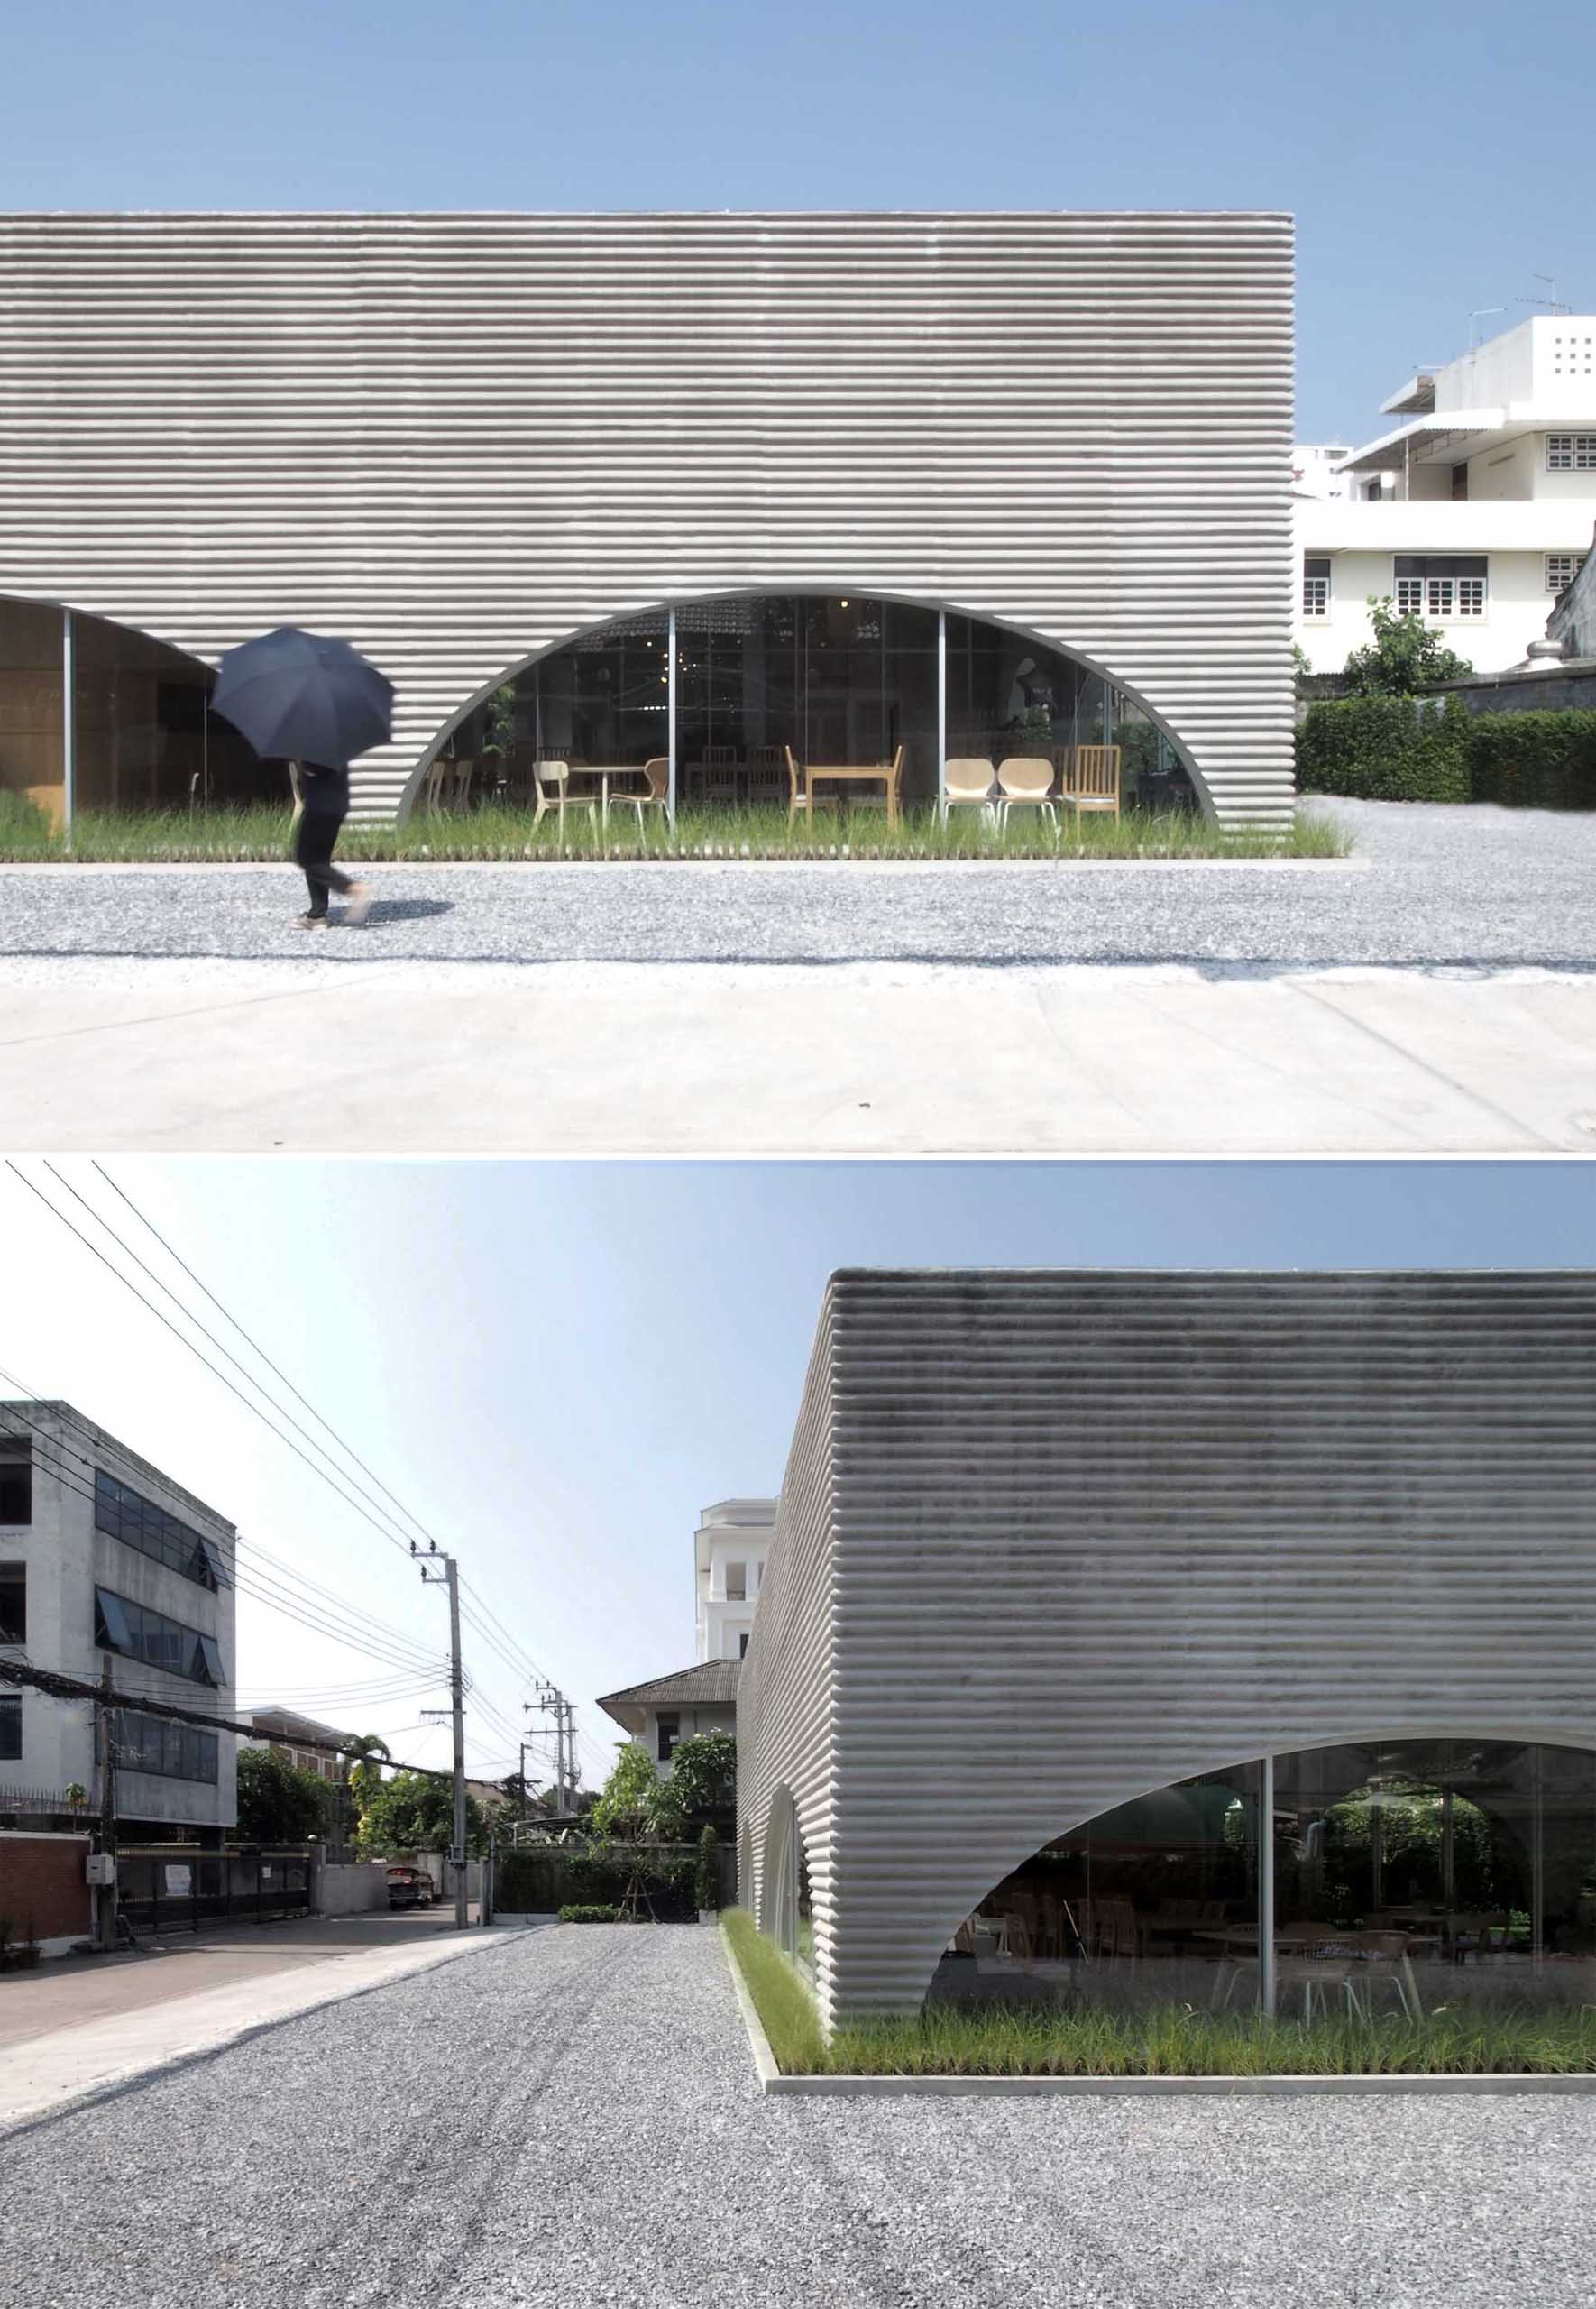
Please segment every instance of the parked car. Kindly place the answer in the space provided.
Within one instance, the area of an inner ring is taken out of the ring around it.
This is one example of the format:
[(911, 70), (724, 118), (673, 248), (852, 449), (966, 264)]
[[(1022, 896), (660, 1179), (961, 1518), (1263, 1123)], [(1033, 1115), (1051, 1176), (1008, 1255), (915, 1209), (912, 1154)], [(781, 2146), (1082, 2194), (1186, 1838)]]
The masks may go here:
[(431, 1905), (435, 1896), (432, 1881), (425, 1872), (410, 1866), (398, 1865), (388, 1868), (387, 1873), (390, 1909)]

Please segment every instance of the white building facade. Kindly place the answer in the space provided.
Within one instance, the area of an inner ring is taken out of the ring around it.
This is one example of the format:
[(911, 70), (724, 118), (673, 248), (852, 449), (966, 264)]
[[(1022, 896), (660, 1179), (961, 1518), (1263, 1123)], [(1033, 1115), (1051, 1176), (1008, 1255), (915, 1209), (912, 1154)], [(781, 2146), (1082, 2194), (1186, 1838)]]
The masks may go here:
[(699, 1660), (739, 1660), (747, 1651), (767, 1554), (774, 1541), (777, 1504), (774, 1498), (731, 1499), (704, 1508), (695, 1536), (694, 1553), (697, 1654)]
[(1298, 452), (1302, 475), (1294, 484), (1298, 579), (1295, 639), (1316, 674), (1341, 671), (1350, 652), (1372, 639), (1367, 603), (1372, 596), (1417, 612), (1480, 674), (1519, 665), (1589, 550), (1596, 515), (1596, 315), (1540, 315), (1447, 364), (1417, 373), (1381, 406), (1398, 423), (1335, 465)]
[[(227, 1734), (170, 1721), (138, 1707), (141, 1697), (230, 1717), (235, 1695), (235, 1530), (230, 1522), (63, 1403), (0, 1403), (0, 1655), (98, 1685), (106, 1661), (126, 1704), (114, 1712), (116, 1817), (125, 1828), (228, 1830), (236, 1819), (235, 1739)], [(7, 1786), (37, 1799), (81, 1787), (93, 1813), (100, 1807), (100, 1762), (92, 1702), (0, 1688), (0, 1807)]]

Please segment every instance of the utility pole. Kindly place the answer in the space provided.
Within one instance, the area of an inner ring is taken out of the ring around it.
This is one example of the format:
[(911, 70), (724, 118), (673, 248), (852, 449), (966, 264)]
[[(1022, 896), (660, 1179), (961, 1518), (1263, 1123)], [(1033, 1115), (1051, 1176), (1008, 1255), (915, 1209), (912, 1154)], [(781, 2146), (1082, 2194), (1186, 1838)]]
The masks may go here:
[(524, 1712), (537, 1711), (553, 1715), (556, 1746), (555, 1783), (557, 1808), (563, 1813), (568, 1808), (567, 1779), (567, 1743), (573, 1710), (558, 1688), (546, 1682), (540, 1682), (537, 1687), (537, 1697), (535, 1702), (523, 1703)]
[(102, 1664), (102, 1696), (95, 1705), (99, 1734), (101, 1789), (98, 1852), (111, 1861), (110, 1882), (101, 1881), (96, 1888), (96, 1942), (101, 1953), (115, 1953), (117, 1944), (116, 1924), (117, 1890), (115, 1881), (116, 1836), (116, 1776), (113, 1671), (113, 1661), (108, 1655)]
[[(450, 1617), (450, 1677), (454, 1778), (453, 1834), (454, 1846), (451, 1857), (455, 1869), (455, 1920), (458, 1930), (468, 1926), (463, 1685), (457, 1568), (454, 1556), (439, 1552), (435, 1542), (425, 1552), (412, 1541), (411, 1554), (418, 1559), (423, 1584), (447, 1584)], [(436, 1562), (442, 1570), (431, 1568)]]

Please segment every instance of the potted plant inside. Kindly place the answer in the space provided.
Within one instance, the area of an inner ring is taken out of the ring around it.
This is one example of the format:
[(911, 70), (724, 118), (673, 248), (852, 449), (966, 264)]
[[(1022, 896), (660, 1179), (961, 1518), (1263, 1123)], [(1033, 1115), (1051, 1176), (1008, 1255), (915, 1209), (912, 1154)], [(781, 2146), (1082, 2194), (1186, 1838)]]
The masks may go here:
[(720, 1902), (720, 1876), (717, 1839), (713, 1826), (706, 1823), (701, 1833), (695, 1872), (695, 1897), (700, 1924), (716, 1923)]

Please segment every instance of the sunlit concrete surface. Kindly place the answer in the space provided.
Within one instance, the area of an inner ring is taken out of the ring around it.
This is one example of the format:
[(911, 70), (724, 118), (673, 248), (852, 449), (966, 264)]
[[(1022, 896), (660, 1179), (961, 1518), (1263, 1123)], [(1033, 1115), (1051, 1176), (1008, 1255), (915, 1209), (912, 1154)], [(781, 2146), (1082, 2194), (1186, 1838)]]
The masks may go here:
[(0, 1108), (5, 1145), (14, 1151), (114, 1149), (650, 1153), (1492, 1153), (1596, 1149), (1596, 974), (1534, 969), (1104, 965), (550, 963), (336, 965), (207, 961), (0, 962)]

